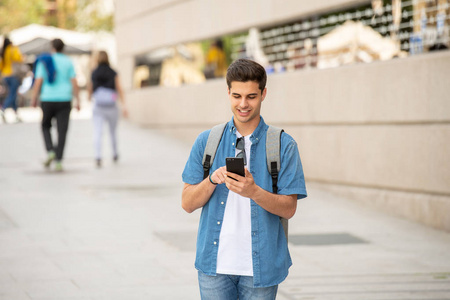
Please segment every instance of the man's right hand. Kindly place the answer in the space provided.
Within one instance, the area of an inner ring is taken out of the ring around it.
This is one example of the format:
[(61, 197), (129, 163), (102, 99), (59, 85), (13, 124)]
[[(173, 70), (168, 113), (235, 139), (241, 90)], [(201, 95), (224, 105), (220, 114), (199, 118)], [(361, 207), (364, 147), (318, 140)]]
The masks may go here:
[(210, 182), (210, 179), (217, 184), (221, 184), (225, 182), (226, 174), (226, 167), (224, 166), (217, 169), (211, 174), (211, 178), (208, 177), (201, 181), (200, 183), (193, 185), (185, 183), (182, 194), (182, 207), (186, 212), (191, 213), (197, 209), (203, 207), (210, 199), (212, 194), (216, 188), (216, 186)]
[(224, 166), (217, 169), (212, 173), (211, 178), (211, 179), (214, 183), (221, 184), (225, 183), (226, 173), (226, 166)]

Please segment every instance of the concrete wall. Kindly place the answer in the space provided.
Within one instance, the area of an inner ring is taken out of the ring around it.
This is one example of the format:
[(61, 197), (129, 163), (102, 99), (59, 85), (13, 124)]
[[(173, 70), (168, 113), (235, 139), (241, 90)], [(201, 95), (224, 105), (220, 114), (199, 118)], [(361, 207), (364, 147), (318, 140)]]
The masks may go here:
[[(432, 226), (450, 231), (450, 178), (450, 85), (448, 80), (450, 71), (450, 52), (442, 52), (383, 62), (356, 65), (324, 70), (311, 70), (272, 75), (268, 78), (268, 95), (263, 105), (262, 114), (267, 122), (282, 127), (298, 141), (308, 183), (313, 183), (324, 188), (394, 214)], [(125, 1), (118, 1), (117, 26), (121, 77), (130, 78), (134, 55), (165, 45), (209, 37), (271, 22), (277, 22), (340, 4), (345, 5), (356, 1), (283, 1), (286, 6), (282, 9), (275, 5), (275, 1), (260, 1), (266, 4), (252, 10), (247, 6), (251, 1), (230, 1), (218, 8), (208, 3), (217, 1), (192, 0), (188, 1)], [(171, 88), (161, 87), (131, 90), (131, 81), (125, 85), (132, 119), (140, 124), (158, 127), (191, 143), (199, 132), (231, 117), (224, 80), (218, 79), (203, 84)], [(154, 31), (155, 22), (161, 25), (163, 33)], [(139, 10), (134, 10), (138, 2), (142, 2)], [(229, 17), (233, 12), (235, 21), (231, 22)], [(137, 31), (142, 36), (139, 42)], [(205, 16), (205, 9), (211, 10)]]

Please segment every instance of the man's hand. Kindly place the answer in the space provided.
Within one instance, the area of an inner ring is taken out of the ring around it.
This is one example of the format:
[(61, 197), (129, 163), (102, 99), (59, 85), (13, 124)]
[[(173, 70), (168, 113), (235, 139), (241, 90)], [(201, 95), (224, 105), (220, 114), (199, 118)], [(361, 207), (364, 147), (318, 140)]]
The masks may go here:
[(231, 172), (227, 172), (227, 175), (236, 179), (237, 181), (231, 178), (226, 178), (225, 182), (228, 189), (244, 197), (250, 198), (257, 204), (270, 213), (289, 219), (295, 214), (297, 203), (297, 195), (284, 195), (274, 194), (265, 190), (257, 185), (254, 181), (252, 174), (245, 168), (245, 177), (240, 176)]
[(37, 107), (37, 102), (38, 102), (36, 97), (32, 97), (31, 102), (31, 106), (35, 108)]
[[(193, 185), (185, 183), (182, 194), (182, 207), (186, 212), (191, 213), (197, 209), (203, 207), (210, 199), (212, 194), (216, 188), (217, 184), (221, 184), (225, 182), (226, 172), (226, 167), (221, 167), (213, 172), (210, 178), (206, 178), (198, 184)], [(209, 181), (212, 180), (213, 184)]]
[(245, 167), (245, 177), (230, 172), (226, 172), (226, 174), (225, 183), (228, 189), (244, 197), (251, 198), (256, 193), (259, 188), (254, 181), (252, 174)]
[(227, 174), (226, 167), (224, 166), (215, 170), (211, 175), (211, 179), (214, 183), (221, 184), (225, 183), (226, 175)]

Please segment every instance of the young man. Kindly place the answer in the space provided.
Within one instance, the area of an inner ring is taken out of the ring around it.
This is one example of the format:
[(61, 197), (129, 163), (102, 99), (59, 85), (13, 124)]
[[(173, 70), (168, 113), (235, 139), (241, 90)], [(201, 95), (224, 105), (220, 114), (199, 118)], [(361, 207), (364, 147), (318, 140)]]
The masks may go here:
[[(75, 97), (75, 107), (80, 111), (79, 98), (79, 89), (77, 84), (74, 66), (70, 58), (62, 53), (65, 45), (61, 39), (55, 39), (51, 42), (52, 48), (52, 52), (51, 57), (47, 55), (38, 61), (36, 69), (34, 86), (32, 98), (32, 105), (36, 107), (38, 95), (40, 94), (41, 106), (43, 112), (42, 127), (43, 135), (48, 156), (44, 163), (45, 167), (49, 167), (52, 161), (56, 159), (55, 168), (56, 171), (62, 171), (62, 162), (64, 148), (68, 129), (72, 98)], [(56, 118), (58, 135), (58, 145), (54, 146), (51, 135), (52, 118)]]
[[(291, 218), (296, 212), (297, 200), (306, 197), (306, 192), (302, 167), (296, 142), (287, 133), (282, 133), (280, 153), (281, 165), (278, 181), (278, 194), (272, 194), (272, 178), (267, 169), (266, 156), (266, 133), (268, 128), (260, 114), (261, 106), (266, 94), (266, 72), (262, 66), (251, 60), (239, 59), (229, 66), (226, 77), (229, 97), (233, 118), (226, 126), (215, 156), (209, 178), (203, 179), (204, 172), (202, 164), (203, 155), (210, 130), (204, 132), (199, 135), (193, 147), (182, 176), (185, 185), (182, 194), (182, 208), (190, 213), (202, 207), (197, 243), (197, 252), (195, 265), (198, 270), (200, 290), (202, 299), (275, 299), (278, 286), (288, 275), (288, 270), (292, 263), (280, 217)], [(245, 177), (226, 172), (225, 162), (226, 157), (233, 157), (239, 154), (246, 156)]]

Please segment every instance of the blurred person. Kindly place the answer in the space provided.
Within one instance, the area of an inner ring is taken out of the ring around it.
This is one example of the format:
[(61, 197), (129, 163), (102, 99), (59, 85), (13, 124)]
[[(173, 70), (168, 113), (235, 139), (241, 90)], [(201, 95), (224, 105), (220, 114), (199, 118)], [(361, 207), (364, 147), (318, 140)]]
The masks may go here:
[(117, 98), (120, 98), (122, 113), (125, 118), (128, 114), (125, 103), (124, 95), (117, 72), (110, 67), (108, 55), (105, 51), (100, 51), (97, 58), (98, 66), (92, 73), (91, 78), (91, 82), (88, 87), (89, 99), (93, 96), (94, 102), (93, 112), (94, 132), (95, 158), (97, 167), (101, 167), (102, 163), (102, 155), (101, 151), (102, 137), (102, 131), (104, 122), (106, 121), (109, 127), (110, 137), (112, 145), (113, 155), (113, 161), (117, 163), (119, 156), (117, 146), (117, 139), (116, 130), (119, 118), (119, 110), (117, 104)]
[(0, 109), (0, 114), (2, 118), (4, 123), (7, 123), (4, 111), (9, 107), (13, 109), (15, 113), (17, 122), (20, 122), (21, 120), (18, 115), (17, 110), (17, 93), (18, 89), (21, 84), (21, 79), (17, 71), (16, 65), (22, 64), (24, 60), (21, 53), (19, 48), (13, 45), (11, 41), (8, 37), (5, 37), (2, 49), (1, 55), (0, 66), (0, 70), (8, 90), (7, 95), (3, 104)]
[[(184, 186), (182, 194), (182, 207), (188, 214), (202, 207), (199, 226), (195, 267), (198, 271), (201, 299), (242, 299), (275, 299), (279, 284), (287, 278), (289, 268), (292, 264), (283, 227), (279, 217), (290, 219), (295, 213), (298, 199), (306, 197), (306, 190), (301, 162), (296, 142), (287, 133), (282, 133), (280, 139), (280, 149), (281, 167), (278, 179), (278, 193), (272, 193), (273, 185), (271, 174), (268, 172), (266, 158), (266, 134), (268, 127), (260, 114), (261, 106), (267, 92), (265, 87), (267, 76), (262, 65), (247, 59), (239, 59), (230, 65), (227, 72), (226, 79), (230, 104), (233, 117), (226, 125), (208, 177), (205, 173), (202, 163), (206, 143), (211, 129), (200, 134), (194, 144), (182, 175)], [(234, 157), (243, 154), (246, 161), (245, 177), (226, 171), (225, 163), (226, 157)]]
[(226, 75), (227, 67), (225, 53), (223, 48), (223, 44), (222, 40), (218, 39), (211, 44), (206, 57), (206, 64), (204, 73), (206, 78), (223, 77)]
[(269, 65), (269, 61), (266, 54), (264, 52), (262, 48), (261, 41), (261, 35), (259, 29), (258, 29), (254, 27), (249, 29), (248, 35), (246, 38), (245, 45), (245, 49), (246, 57), (254, 60), (260, 64), (264, 67), (266, 67)]
[[(76, 79), (75, 69), (73, 63), (69, 57), (62, 53), (65, 45), (61, 39), (55, 39), (51, 41), (52, 53), (41, 55), (36, 65), (35, 80), (32, 95), (32, 106), (36, 107), (39, 94), (43, 115), (42, 123), (41, 123), (44, 141), (47, 152), (47, 158), (44, 163), (45, 167), (49, 168), (53, 160), (55, 160), (55, 171), (63, 171), (62, 162), (63, 155), (69, 123), (70, 114), (72, 106), (72, 99), (75, 98), (74, 107), (80, 111), (79, 88)], [(56, 119), (58, 138), (58, 142), (56, 146), (52, 143), (51, 128), (53, 119)]]

